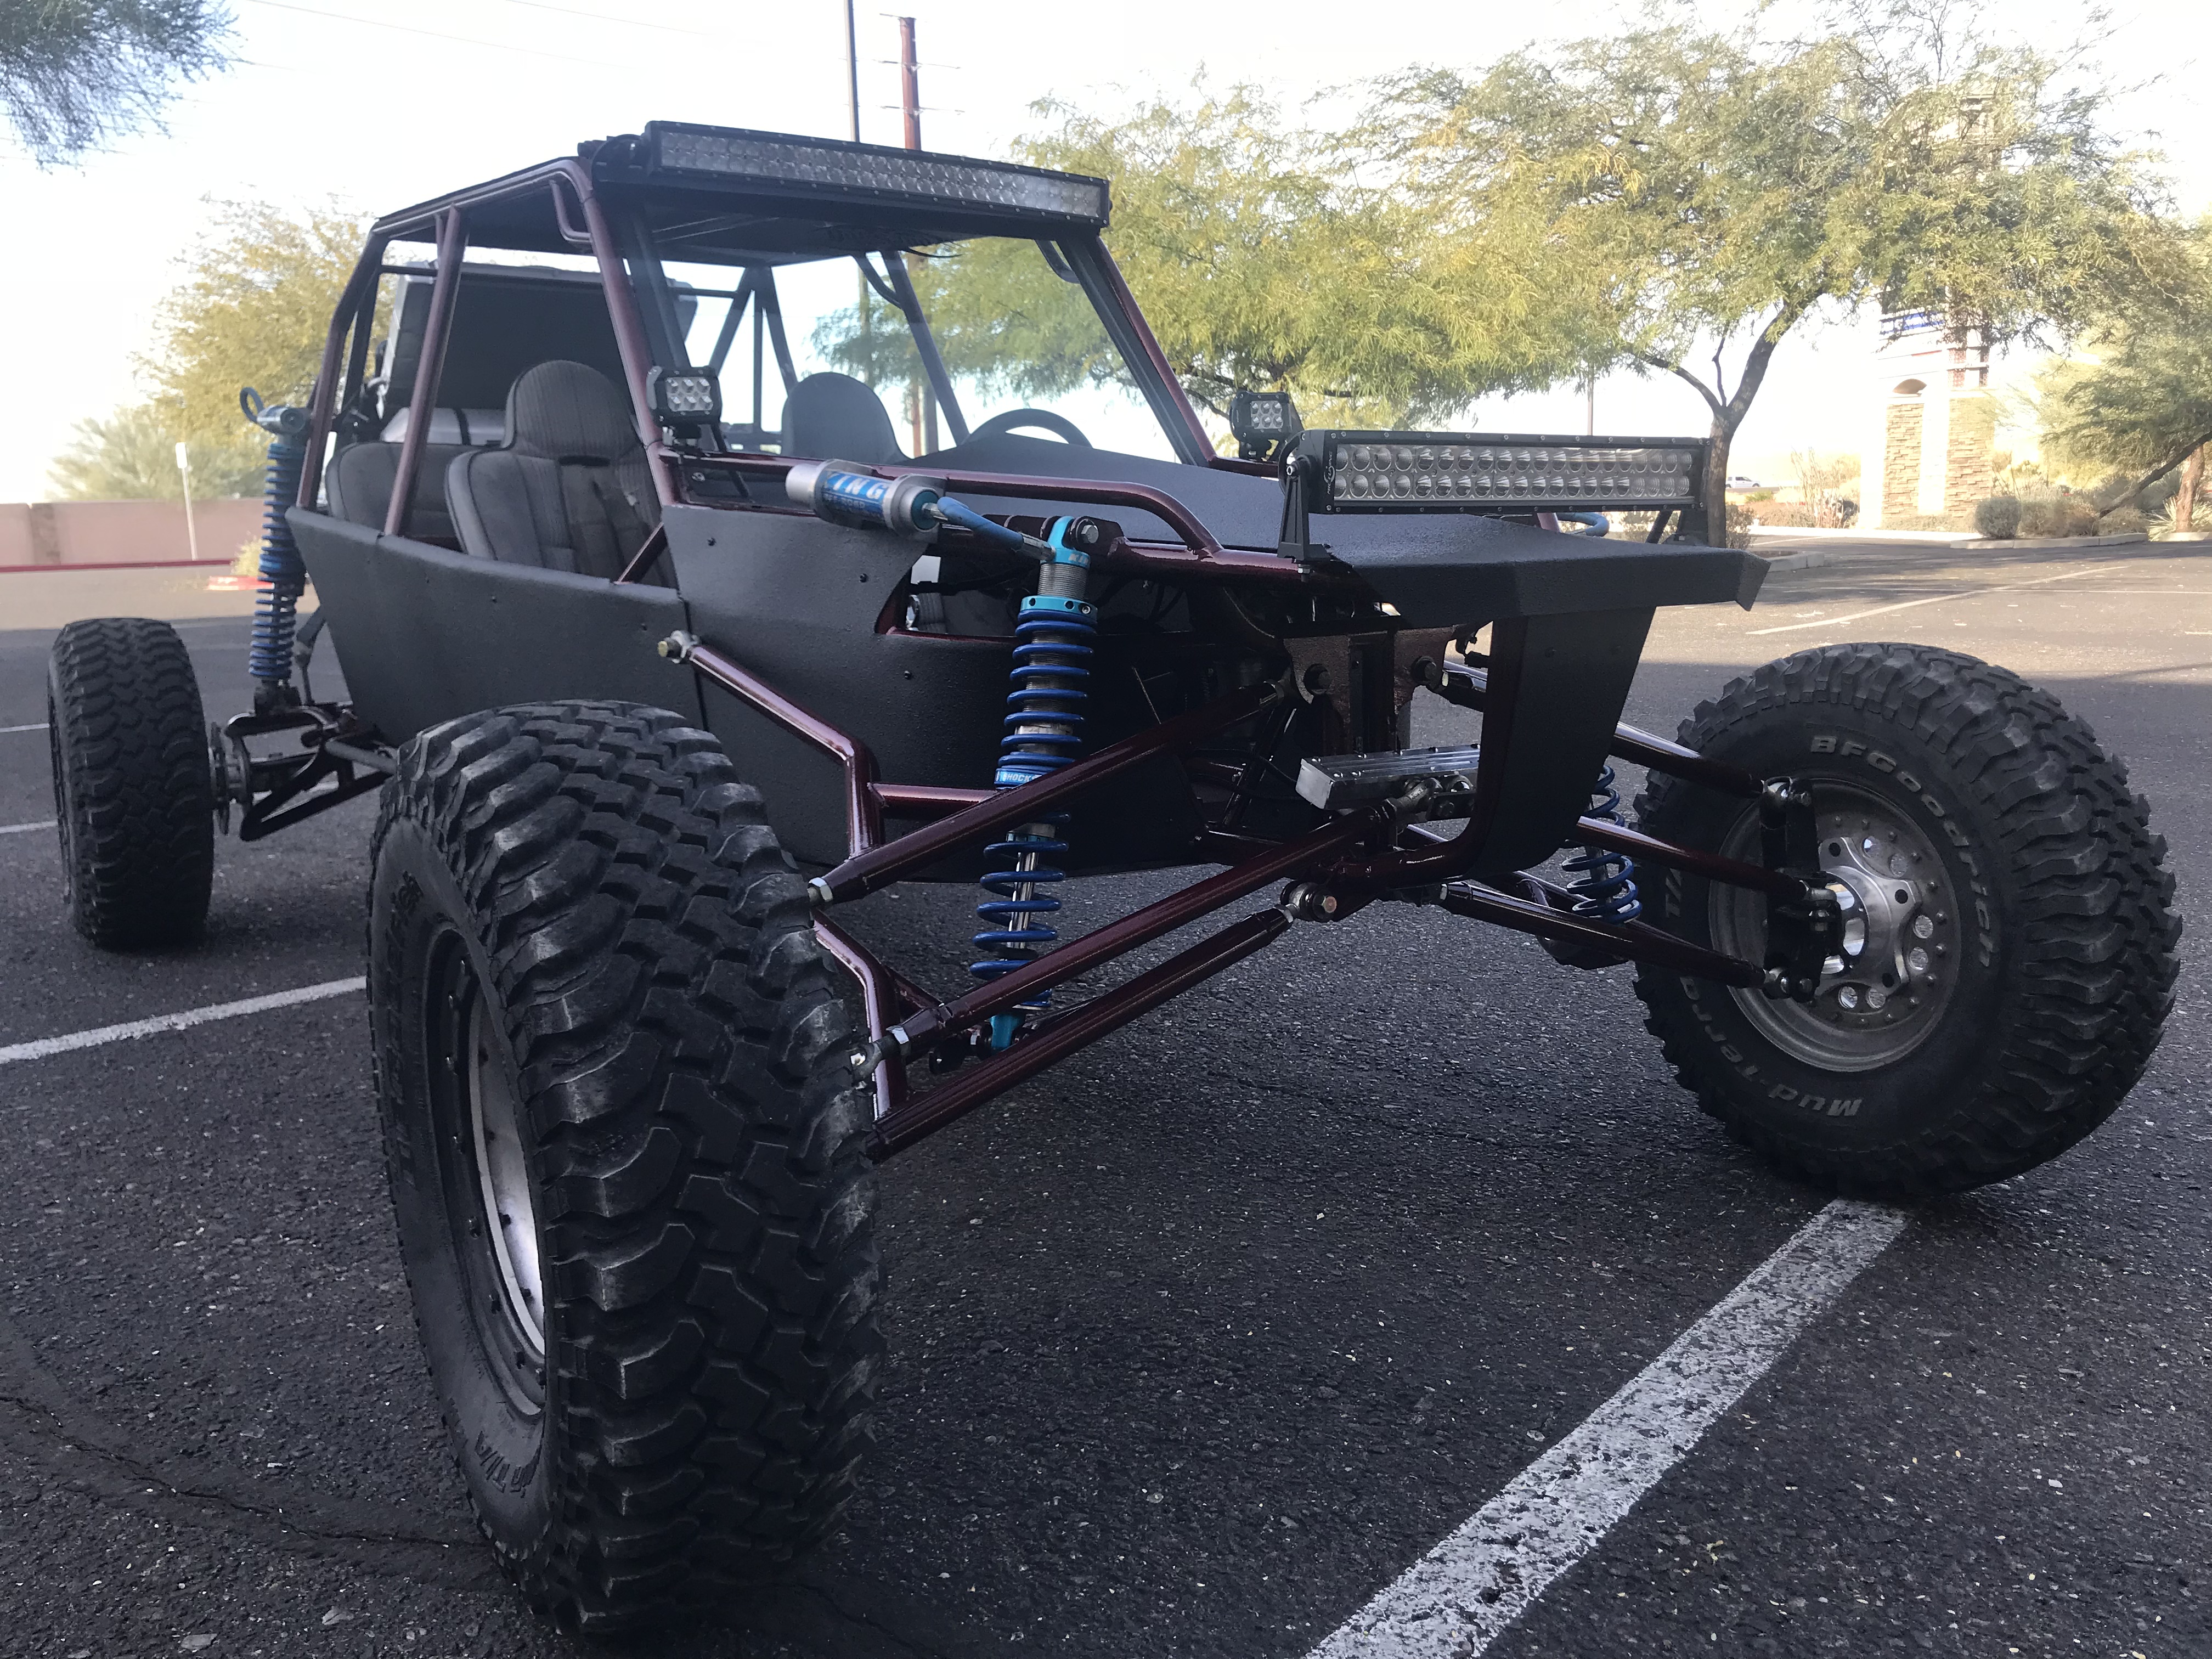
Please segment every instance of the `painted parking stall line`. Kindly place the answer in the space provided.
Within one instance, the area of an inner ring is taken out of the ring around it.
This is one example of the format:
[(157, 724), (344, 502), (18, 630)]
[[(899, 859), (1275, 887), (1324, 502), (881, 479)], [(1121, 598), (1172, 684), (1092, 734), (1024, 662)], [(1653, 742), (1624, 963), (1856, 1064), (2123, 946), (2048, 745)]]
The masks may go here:
[(38, 1060), (57, 1054), (183, 1030), (203, 1024), (361, 992), (365, 988), (365, 976), (357, 976), (214, 1006), (0, 1048), (0, 1065)]
[(47, 722), (3, 726), (0, 726), (0, 735), (3, 735), (46, 731), (50, 728)]
[(1312, 1651), (1308, 1659), (1474, 1659), (1603, 1537), (1775, 1364), (1787, 1349), (1902, 1232), (1909, 1218), (1888, 1206), (1840, 1199), (1827, 1206), (1610, 1400), (1522, 1472), (1490, 1502)]
[(2117, 567), (2100, 565), (2069, 572), (2015, 582), (1899, 602), (1837, 617), (1748, 630), (1746, 638), (1820, 628), (1833, 628), (1873, 617), (1908, 609), (2038, 586), (2106, 572)]
[(56, 827), (56, 820), (42, 820), (0, 826), (0, 836), (15, 835), (52, 830)]

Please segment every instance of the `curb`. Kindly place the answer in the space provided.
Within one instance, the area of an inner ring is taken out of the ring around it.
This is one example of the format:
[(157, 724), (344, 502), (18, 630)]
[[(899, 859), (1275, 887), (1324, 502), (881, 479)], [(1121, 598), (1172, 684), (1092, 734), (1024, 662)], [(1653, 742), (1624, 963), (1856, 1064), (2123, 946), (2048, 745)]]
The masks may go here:
[(1821, 568), (1835, 562), (1838, 556), (1824, 550), (1816, 550), (1760, 556), (1765, 557), (1770, 574)]
[(1973, 550), (2025, 550), (2114, 546), (2148, 543), (2150, 538), (2146, 532), (2133, 532), (2099, 537), (2011, 538), (1977, 538), (1953, 544), (1957, 548)]

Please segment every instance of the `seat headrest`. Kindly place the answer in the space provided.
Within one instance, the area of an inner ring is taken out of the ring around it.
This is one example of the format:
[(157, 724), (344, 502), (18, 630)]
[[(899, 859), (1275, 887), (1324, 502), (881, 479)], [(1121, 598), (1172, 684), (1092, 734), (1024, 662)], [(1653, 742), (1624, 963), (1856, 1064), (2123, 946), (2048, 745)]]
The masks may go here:
[(826, 372), (811, 374), (793, 386), (787, 400), (782, 447), (785, 454), (810, 459), (841, 459), (864, 465), (898, 464), (908, 459), (898, 445), (891, 419), (877, 393), (862, 381), (843, 374)]
[(517, 378), (509, 392), (507, 405), (507, 448), (519, 453), (557, 460), (587, 460), (611, 464), (642, 449), (629, 398), (598, 370), (577, 362), (556, 360), (538, 364)]

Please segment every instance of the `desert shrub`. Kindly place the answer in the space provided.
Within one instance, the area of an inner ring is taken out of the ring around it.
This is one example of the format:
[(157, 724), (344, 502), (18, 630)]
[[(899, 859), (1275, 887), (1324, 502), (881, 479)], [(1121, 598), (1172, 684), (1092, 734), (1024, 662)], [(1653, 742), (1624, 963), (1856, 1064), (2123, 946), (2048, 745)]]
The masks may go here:
[(2017, 533), (2025, 538), (2078, 537), (2091, 534), (2096, 520), (2095, 509), (2086, 501), (2072, 495), (2030, 497), (2023, 502)]
[(1752, 511), (1747, 507), (1736, 503), (1729, 503), (1726, 509), (1724, 541), (1728, 547), (1746, 550), (1750, 544), (1750, 530), (1755, 521)]
[(2011, 539), (2019, 533), (2022, 514), (2021, 503), (2015, 496), (1998, 495), (1982, 500), (1974, 509), (1974, 527), (1982, 537), (1993, 539)]
[(1802, 503), (1785, 503), (1767, 500), (1755, 502), (1750, 508), (1753, 520), (1759, 526), (1770, 527), (1809, 527), (1814, 523), (1814, 509)]

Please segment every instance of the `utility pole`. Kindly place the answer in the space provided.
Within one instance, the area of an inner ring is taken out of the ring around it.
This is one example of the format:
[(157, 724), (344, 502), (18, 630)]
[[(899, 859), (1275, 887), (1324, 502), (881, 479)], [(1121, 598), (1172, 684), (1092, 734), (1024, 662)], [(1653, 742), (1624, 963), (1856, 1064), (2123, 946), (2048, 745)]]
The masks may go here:
[(174, 454), (181, 481), (184, 507), (187, 530), (189, 557), (195, 562), (198, 559), (195, 522), (190, 479), (188, 448), (186, 441), (179, 441), (175, 444)]
[(904, 148), (912, 150), (921, 149), (921, 118), (915, 39), (915, 19), (910, 15), (897, 18), (900, 32), (900, 59)]
[[(860, 114), (854, 0), (844, 0), (845, 30), (848, 57), (850, 137), (856, 143), (860, 141)], [(861, 374), (872, 386), (875, 379), (872, 363), (872, 332), (869, 283), (865, 274), (857, 275), (857, 310), (864, 352)]]
[[(900, 33), (900, 63), (904, 149), (921, 149), (921, 115), (915, 17), (903, 15), (897, 18)], [(925, 381), (917, 386), (910, 401), (914, 449), (917, 456), (939, 448), (938, 412), (933, 389)], [(909, 274), (914, 262), (909, 258)]]
[(850, 137), (855, 143), (860, 140), (860, 118), (854, 0), (846, 0), (844, 9), (846, 40), (848, 57)]

